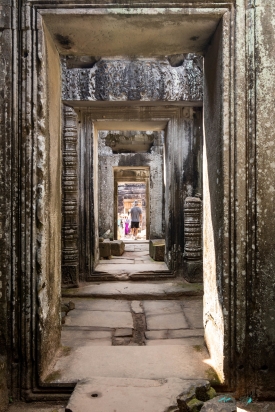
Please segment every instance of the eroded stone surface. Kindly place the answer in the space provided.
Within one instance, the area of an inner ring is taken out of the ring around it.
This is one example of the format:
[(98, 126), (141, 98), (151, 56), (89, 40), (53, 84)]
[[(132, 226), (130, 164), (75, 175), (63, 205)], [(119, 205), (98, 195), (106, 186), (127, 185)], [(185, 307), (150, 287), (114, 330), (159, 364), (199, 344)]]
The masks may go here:
[(70, 313), (66, 318), (66, 325), (71, 326), (94, 326), (112, 328), (133, 328), (133, 322), (132, 317), (130, 312), (123, 312), (101, 311), (90, 311), (86, 312), (82, 311), (81, 312), (75, 311)]
[(89, 412), (94, 409), (97, 412), (107, 412), (111, 411), (126, 412), (160, 412), (173, 411), (177, 409), (177, 396), (183, 391), (187, 391), (192, 387), (196, 385), (196, 381), (191, 381), (174, 378), (170, 378), (153, 380), (149, 379), (119, 378), (95, 378), (81, 381), (77, 385), (66, 408), (66, 412)]
[(201, 409), (201, 412), (236, 412), (237, 410), (236, 402), (234, 398), (230, 395), (221, 395), (204, 403), (204, 404)]
[(90, 69), (69, 69), (63, 68), (63, 79), (64, 77), (62, 96), (64, 100), (68, 100), (107, 101), (105, 100), (118, 101), (132, 100), (151, 101), (161, 100), (168, 101), (201, 101), (203, 92), (202, 81), (202, 71), (196, 60), (190, 54), (182, 63), (179, 67), (171, 67), (168, 60), (164, 59), (162, 60), (152, 59), (148, 65), (148, 60), (144, 59), (127, 60), (127, 59), (114, 60), (102, 59), (98, 62)]

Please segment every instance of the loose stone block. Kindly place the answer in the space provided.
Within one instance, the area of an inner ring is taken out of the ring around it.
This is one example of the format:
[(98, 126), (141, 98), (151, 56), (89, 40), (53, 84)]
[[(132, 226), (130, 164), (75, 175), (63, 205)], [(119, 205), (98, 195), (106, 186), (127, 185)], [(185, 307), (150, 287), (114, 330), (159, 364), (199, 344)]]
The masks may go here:
[[(121, 240), (116, 240), (111, 242), (111, 254), (114, 256), (120, 256), (124, 253), (125, 249), (125, 243)], [(104, 244), (106, 242), (105, 240)]]
[(156, 261), (164, 261), (165, 249), (165, 240), (163, 239), (158, 239), (156, 240), (150, 240), (149, 249), (149, 253), (151, 258), (152, 258)]
[(237, 410), (236, 402), (234, 398), (233, 398), (229, 395), (222, 395), (214, 398), (204, 403), (203, 407), (201, 408), (201, 412), (236, 412)]
[(104, 242), (100, 242), (99, 244), (100, 258), (109, 257), (112, 255), (111, 250), (111, 242), (105, 240)]

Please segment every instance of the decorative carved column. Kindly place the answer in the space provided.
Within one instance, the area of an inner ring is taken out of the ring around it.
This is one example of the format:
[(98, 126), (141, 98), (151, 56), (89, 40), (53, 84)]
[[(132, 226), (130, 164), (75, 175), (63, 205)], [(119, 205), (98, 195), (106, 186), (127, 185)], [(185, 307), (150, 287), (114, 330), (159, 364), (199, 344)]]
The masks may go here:
[(68, 287), (77, 286), (79, 281), (79, 262), (78, 239), (78, 184), (78, 147), (77, 124), (77, 115), (72, 108), (64, 106), (63, 146), (63, 163), (62, 186), (62, 273), (62, 285)]
[(184, 208), (184, 226), (185, 246), (184, 250), (185, 254), (184, 267), (184, 277), (187, 281), (192, 282), (202, 282), (203, 278), (202, 270), (203, 266), (202, 261), (202, 203), (200, 199), (196, 197), (187, 197), (185, 201)]

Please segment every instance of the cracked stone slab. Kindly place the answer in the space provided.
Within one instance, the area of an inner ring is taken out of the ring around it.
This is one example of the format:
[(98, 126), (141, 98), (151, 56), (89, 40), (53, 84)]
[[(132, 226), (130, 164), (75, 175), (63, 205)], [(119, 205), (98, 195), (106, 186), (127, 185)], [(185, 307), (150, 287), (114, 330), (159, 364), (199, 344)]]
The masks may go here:
[(194, 299), (189, 301), (185, 303), (183, 303), (183, 310), (186, 318), (190, 326), (190, 328), (203, 328), (203, 304), (202, 300), (198, 300)]
[(164, 340), (168, 338), (168, 330), (153, 330), (149, 331), (145, 331), (145, 336), (147, 340), (160, 339)]
[(152, 339), (147, 341), (146, 344), (148, 346), (154, 346), (173, 345), (187, 345), (189, 346), (191, 350), (198, 350), (205, 351), (204, 343), (204, 339), (201, 337), (197, 337), (199, 338), (194, 338), (164, 339)]
[(204, 335), (204, 330), (202, 329), (179, 329), (175, 330), (155, 330), (145, 331), (145, 333), (146, 339), (150, 340), (159, 339), (175, 339), (182, 338), (199, 337), (203, 337)]
[(127, 281), (121, 282), (115, 281), (106, 283), (82, 285), (78, 288), (65, 289), (62, 291), (63, 297), (86, 297), (98, 298), (127, 299), (135, 300), (152, 299), (174, 299), (185, 296), (203, 296), (203, 286), (200, 284), (192, 284), (178, 280), (174, 282), (169, 281), (155, 282), (133, 282)]
[(164, 300), (160, 301), (148, 300), (149, 301), (144, 301), (144, 308), (146, 315), (164, 314), (171, 313), (183, 313), (181, 302), (182, 301), (178, 301)]
[(80, 342), (83, 342), (83, 340), (104, 339), (111, 339), (112, 335), (112, 331), (90, 331), (76, 330), (78, 331), (65, 329), (66, 330), (62, 330), (61, 335), (61, 340), (62, 344), (69, 344), (69, 346), (76, 346), (75, 342), (77, 341), (75, 340), (80, 340)]
[(105, 378), (97, 378), (82, 380), (77, 384), (73, 393), (65, 410), (67, 412), (88, 412), (92, 411), (101, 412), (111, 412), (115, 411), (120, 412), (163, 412), (177, 410), (177, 396), (183, 391), (189, 391), (189, 388), (196, 385), (196, 381), (191, 381), (175, 378), (159, 379), (155, 380), (149, 379), (143, 379), (115, 378), (107, 377)]
[(66, 319), (65, 324), (69, 326), (93, 326), (113, 328), (133, 328), (133, 321), (132, 316), (130, 312), (123, 312), (101, 311), (72, 311), (67, 315)]
[(121, 312), (125, 312), (130, 311), (130, 302), (124, 300), (106, 299), (94, 299), (78, 298), (74, 298), (75, 308), (76, 312), (77, 310), (92, 311), (104, 311)]
[(201, 336), (203, 337), (204, 335), (204, 329), (180, 329), (176, 330), (169, 330), (168, 333), (168, 338), (170, 339), (185, 338)]
[(95, 376), (102, 377), (111, 377), (147, 379), (158, 379), (170, 376), (183, 379), (207, 379), (210, 372), (214, 373), (205, 360), (210, 359), (206, 348), (202, 351), (193, 350), (190, 357), (190, 346), (186, 345), (165, 345), (163, 346), (108, 346), (104, 347), (96, 346), (85, 346), (74, 349), (66, 356), (57, 357), (53, 368), (49, 373), (58, 371), (60, 375), (53, 381), (58, 382), (76, 382), (82, 379), (91, 378)]
[(188, 325), (184, 317), (183, 313), (165, 313), (167, 314), (146, 315), (147, 328), (148, 330), (169, 329), (179, 329), (188, 328)]

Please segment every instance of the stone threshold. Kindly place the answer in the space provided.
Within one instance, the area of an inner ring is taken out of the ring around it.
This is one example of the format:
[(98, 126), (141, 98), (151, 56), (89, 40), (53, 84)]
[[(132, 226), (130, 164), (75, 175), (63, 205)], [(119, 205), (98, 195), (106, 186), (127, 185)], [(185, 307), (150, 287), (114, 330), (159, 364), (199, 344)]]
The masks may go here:
[(203, 285), (195, 283), (190, 284), (183, 280), (175, 279), (174, 281), (152, 282), (154, 281), (134, 282), (127, 281), (121, 282), (115, 281), (89, 284), (85, 283), (81, 284), (78, 288), (62, 289), (62, 297), (79, 297), (113, 299), (138, 300), (152, 300), (177, 299), (186, 296), (192, 297), (203, 296)]
[(171, 271), (161, 271), (153, 270), (155, 271), (150, 271), (130, 273), (123, 273), (118, 275), (114, 274), (107, 273), (102, 271), (94, 271), (93, 275), (87, 278), (87, 282), (110, 281), (116, 281), (120, 280), (121, 281), (130, 280), (134, 281), (145, 280), (160, 281), (164, 279), (173, 279), (177, 277)]

